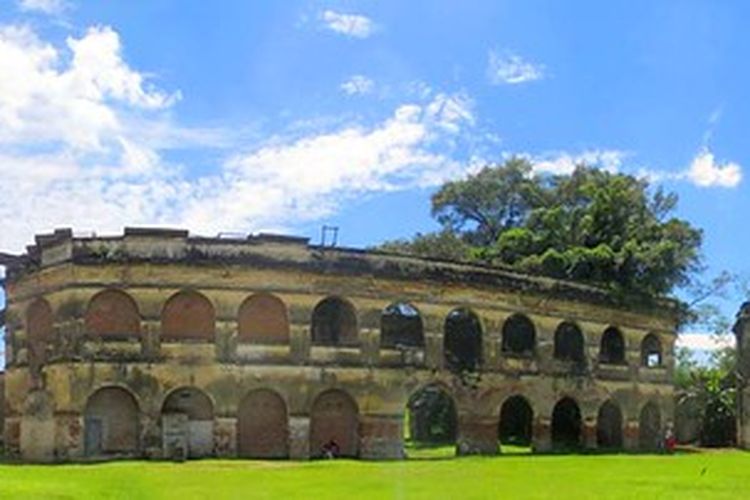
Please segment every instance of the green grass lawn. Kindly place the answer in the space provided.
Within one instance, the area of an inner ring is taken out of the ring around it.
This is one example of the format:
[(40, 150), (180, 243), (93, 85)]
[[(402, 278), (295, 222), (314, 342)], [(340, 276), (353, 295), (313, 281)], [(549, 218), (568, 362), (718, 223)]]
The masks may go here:
[(201, 498), (216, 500), (224, 498), (351, 498), (454, 498), (459, 499), (482, 498), (684, 498), (750, 498), (750, 454), (736, 451), (685, 453), (672, 456), (654, 455), (532, 455), (519, 453), (502, 456), (447, 459), (436, 457), (434, 449), (424, 458), (389, 462), (372, 462), (341, 460), (305, 462), (286, 462), (215, 460), (194, 461), (180, 464), (160, 462), (117, 462), (93, 465), (58, 465), (54, 466), (0, 465), (0, 498), (176, 498), (182, 500)]

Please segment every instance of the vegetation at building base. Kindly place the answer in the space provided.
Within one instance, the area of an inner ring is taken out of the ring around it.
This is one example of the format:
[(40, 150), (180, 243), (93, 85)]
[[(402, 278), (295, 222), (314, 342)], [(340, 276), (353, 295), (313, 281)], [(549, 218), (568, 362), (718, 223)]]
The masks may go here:
[(620, 498), (731, 499), (744, 498), (750, 490), (750, 454), (737, 451), (722, 451), (671, 455), (581, 455), (559, 456), (510, 455), (495, 457), (469, 457), (456, 460), (418, 460), (383, 462), (336, 460), (305, 462), (221, 460), (191, 461), (179, 464), (160, 462), (123, 462), (83, 465), (26, 466), (0, 465), (0, 499), (52, 498), (195, 499), (210, 498), (351, 498), (364, 499), (403, 498), (408, 499), (463, 498), (536, 498), (615, 499)]
[(737, 405), (736, 350), (732, 347), (727, 347), (712, 353), (707, 365), (700, 365), (693, 359), (689, 350), (683, 347), (676, 351), (675, 383), (677, 391), (676, 420), (678, 427), (685, 425), (681, 422), (695, 422), (693, 432), (685, 431), (688, 436), (677, 436), (684, 440), (696, 441), (699, 445), (709, 447), (727, 447), (736, 445), (737, 427), (736, 417)]
[(443, 227), (439, 232), (417, 235), (411, 239), (386, 242), (380, 248), (386, 251), (477, 262), (509, 267), (517, 270), (594, 284), (609, 289), (614, 296), (658, 297), (668, 294), (678, 287), (687, 286), (700, 266), (701, 231), (686, 221), (673, 216), (678, 197), (659, 188), (651, 189), (646, 180), (581, 164), (571, 175), (536, 175), (529, 160), (514, 157), (499, 165), (491, 165), (461, 180), (447, 182), (432, 197), (432, 214)]

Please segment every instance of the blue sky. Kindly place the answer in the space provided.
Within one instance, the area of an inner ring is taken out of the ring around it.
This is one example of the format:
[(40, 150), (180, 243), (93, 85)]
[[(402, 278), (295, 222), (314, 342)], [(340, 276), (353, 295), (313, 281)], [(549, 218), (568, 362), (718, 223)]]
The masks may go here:
[[(197, 233), (280, 231), (318, 238), (322, 223), (339, 225), (342, 245), (364, 246), (437, 228), (429, 213), (429, 195), (440, 183), (516, 153), (530, 157), (539, 171), (566, 172), (580, 159), (611, 169), (646, 176), (680, 194), (679, 214), (705, 230), (705, 260), (712, 270), (748, 271), (743, 249), (750, 243), (743, 216), (750, 208), (744, 168), (750, 161), (749, 129), (750, 35), (742, 22), (750, 16), (747, 2), (645, 1), (600, 2), (520, 1), (368, 1), (203, 2), (182, 0), (95, 2), (68, 0), (0, 0), (0, 221), (0, 251), (20, 251), (35, 233), (63, 226), (116, 234), (126, 225), (169, 225), (186, 227)], [(742, 299), (733, 295), (724, 307), (730, 315)]]

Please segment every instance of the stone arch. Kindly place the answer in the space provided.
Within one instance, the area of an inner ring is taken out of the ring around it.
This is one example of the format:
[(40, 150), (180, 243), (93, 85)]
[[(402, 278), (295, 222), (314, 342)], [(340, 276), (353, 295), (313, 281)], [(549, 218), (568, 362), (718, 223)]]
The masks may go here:
[(598, 411), (597, 420), (597, 447), (603, 449), (621, 449), (623, 445), (623, 417), (620, 407), (612, 400), (608, 400), (601, 405)]
[(517, 355), (531, 355), (534, 353), (536, 341), (536, 330), (533, 323), (526, 315), (516, 313), (507, 318), (503, 325), (502, 332), (502, 351), (504, 354)]
[(661, 412), (657, 403), (650, 401), (645, 404), (641, 410), (639, 418), (639, 449), (646, 451), (655, 451), (660, 449), (662, 437), (661, 426)]
[(87, 334), (94, 336), (127, 338), (140, 336), (141, 328), (141, 320), (137, 305), (133, 298), (125, 292), (117, 289), (108, 289), (99, 292), (93, 296), (89, 302), (84, 317), (85, 326)]
[(564, 397), (555, 404), (552, 414), (551, 423), (551, 438), (553, 448), (560, 449), (575, 449), (580, 448), (582, 441), (582, 419), (580, 409), (576, 401), (569, 397)]
[(348, 345), (352, 346), (358, 344), (358, 331), (356, 310), (352, 304), (343, 298), (332, 296), (324, 299), (317, 304), (312, 314), (312, 344), (327, 346)]
[(237, 424), (237, 449), (239, 457), (252, 458), (285, 458), (289, 456), (289, 442), (287, 408), (283, 398), (275, 391), (268, 389), (259, 389), (250, 392), (245, 396), (238, 407)]
[(99, 389), (89, 396), (84, 411), (84, 447), (86, 456), (106, 456), (121, 455), (132, 456), (138, 453), (140, 446), (139, 406), (136, 399), (130, 391), (118, 386), (107, 386)]
[(455, 401), (447, 389), (438, 384), (429, 384), (414, 391), (407, 403), (406, 408), (408, 425), (407, 430), (407, 439), (413, 446), (443, 444), (452, 444), (456, 442), (458, 425), (458, 415)]
[(29, 361), (32, 372), (36, 373), (47, 360), (47, 346), (54, 341), (54, 318), (51, 306), (48, 301), (43, 298), (36, 298), (28, 307), (26, 311), (26, 328), (27, 342), (29, 353)]
[(214, 450), (213, 434), (214, 426), (213, 404), (210, 398), (202, 391), (194, 387), (181, 387), (170, 392), (165, 399), (162, 406), (162, 434), (164, 438), (164, 448), (168, 451), (167, 457), (184, 456), (192, 458), (198, 458), (212, 455)]
[(359, 411), (356, 403), (348, 393), (338, 389), (332, 389), (319, 394), (313, 403), (310, 414), (310, 456), (315, 457), (323, 457), (323, 447), (332, 440), (338, 445), (338, 455), (344, 457), (357, 457), (359, 452)]
[(289, 344), (290, 329), (286, 305), (281, 299), (269, 293), (257, 293), (249, 297), (241, 304), (238, 314), (238, 342), (244, 342), (262, 344)]
[(626, 348), (624, 338), (620, 330), (615, 327), (609, 327), (604, 332), (601, 339), (599, 358), (601, 363), (610, 364), (625, 364), (626, 360), (625, 355)]
[(444, 336), (443, 340), (444, 358), (448, 369), (455, 371), (477, 371), (482, 365), (482, 328), (478, 316), (468, 308), (462, 307), (453, 310), (447, 315), (444, 326)]
[(401, 346), (410, 347), (424, 347), (424, 341), (423, 322), (420, 313), (412, 304), (405, 302), (398, 302), (389, 305), (383, 311), (381, 317), (381, 336), (380, 343), (381, 347), (392, 348)]
[(663, 361), (662, 356), (662, 346), (658, 337), (654, 334), (647, 334), (641, 342), (641, 365), (649, 368), (662, 366)]
[(531, 404), (524, 396), (516, 394), (505, 399), (500, 409), (498, 432), (498, 437), (501, 445), (506, 444), (521, 446), (530, 446), (532, 441), (532, 434), (534, 413)]
[(161, 338), (168, 341), (191, 340), (201, 340), (207, 342), (213, 342), (215, 334), (215, 313), (213, 305), (204, 295), (196, 291), (184, 290), (172, 295), (164, 305), (161, 315)]
[(578, 325), (569, 321), (564, 321), (558, 325), (554, 335), (554, 358), (565, 361), (570, 361), (581, 364), (585, 362), (584, 337), (582, 332)]

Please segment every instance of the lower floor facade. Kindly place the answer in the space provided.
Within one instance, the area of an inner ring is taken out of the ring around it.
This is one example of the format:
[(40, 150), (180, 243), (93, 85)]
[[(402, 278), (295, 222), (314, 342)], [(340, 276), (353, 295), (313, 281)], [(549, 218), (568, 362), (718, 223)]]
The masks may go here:
[(448, 437), (455, 445), (457, 454), (501, 454), (503, 434), (527, 440), (535, 452), (548, 452), (557, 448), (651, 450), (659, 448), (666, 427), (672, 425), (673, 393), (670, 384), (634, 382), (630, 380), (595, 380), (589, 377), (547, 377), (536, 375), (485, 373), (471, 385), (451, 375), (422, 369), (313, 366), (212, 365), (124, 363), (68, 363), (47, 365), (43, 372), (44, 388), (35, 388), (25, 369), (11, 369), (5, 373), (6, 412), (3, 431), (7, 456), (34, 462), (78, 461), (126, 457), (131, 458), (180, 459), (207, 457), (282, 458), (303, 459), (320, 457), (332, 442), (338, 455), (368, 459), (405, 459), (405, 435), (414, 436), (414, 427), (421, 414), (413, 401), (426, 390), (443, 398), (456, 425)]

